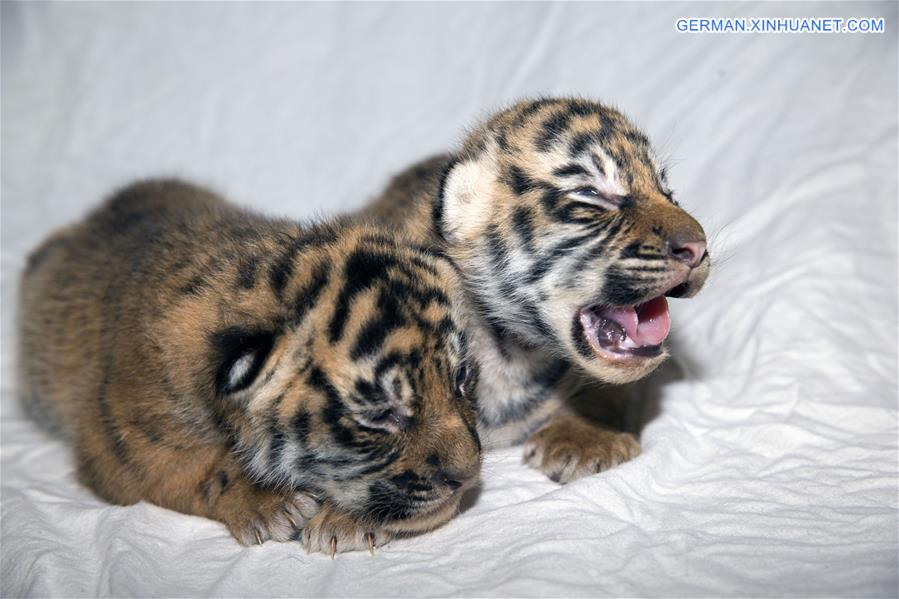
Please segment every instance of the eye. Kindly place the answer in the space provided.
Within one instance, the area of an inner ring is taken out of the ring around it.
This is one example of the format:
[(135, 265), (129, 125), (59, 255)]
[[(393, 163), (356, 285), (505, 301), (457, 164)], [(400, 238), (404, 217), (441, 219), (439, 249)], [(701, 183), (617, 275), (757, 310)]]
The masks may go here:
[(463, 397), (468, 395), (471, 391), (470, 386), (472, 375), (472, 371), (469, 365), (464, 364), (457, 369), (455, 377), (455, 388), (457, 393)]
[(596, 188), (589, 186), (585, 186), (574, 189), (572, 192), (574, 194), (586, 197), (600, 197), (600, 194)]
[(371, 425), (381, 428), (396, 428), (401, 429), (403, 428), (404, 420), (393, 408), (388, 408), (379, 412), (373, 413), (369, 418)]
[(411, 418), (403, 414), (398, 408), (387, 406), (372, 406), (374, 407), (352, 410), (351, 414), (354, 420), (362, 427), (368, 429), (374, 429), (382, 433), (395, 434), (408, 429), (411, 424)]
[(573, 189), (569, 192), (573, 197), (575, 201), (581, 200), (581, 203), (597, 208), (614, 207), (620, 208), (629, 202), (629, 196), (610, 195), (600, 191), (594, 187), (590, 186), (583, 186)]
[(355, 380), (354, 391), (347, 399), (350, 416), (362, 427), (374, 429), (393, 434), (407, 429), (412, 423), (413, 411), (401, 396), (402, 382), (397, 383), (401, 376), (395, 372), (385, 374), (377, 380), (363, 379)]

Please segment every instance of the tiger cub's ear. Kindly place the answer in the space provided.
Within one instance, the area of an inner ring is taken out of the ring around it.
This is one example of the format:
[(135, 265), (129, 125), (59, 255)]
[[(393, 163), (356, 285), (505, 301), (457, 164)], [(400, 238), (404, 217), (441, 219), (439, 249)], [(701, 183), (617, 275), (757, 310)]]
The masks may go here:
[(452, 165), (444, 177), (441, 192), (441, 211), (439, 217), (439, 226), (445, 239), (453, 243), (457, 243), (472, 239), (481, 233), (491, 217), (496, 181), (495, 169), (489, 159), (481, 158), (462, 160)]
[(270, 331), (244, 329), (239, 327), (233, 327), (213, 333), (211, 341), (215, 356), (215, 389), (221, 394), (230, 394), (246, 389), (252, 384), (263, 367), (274, 345), (276, 334)]

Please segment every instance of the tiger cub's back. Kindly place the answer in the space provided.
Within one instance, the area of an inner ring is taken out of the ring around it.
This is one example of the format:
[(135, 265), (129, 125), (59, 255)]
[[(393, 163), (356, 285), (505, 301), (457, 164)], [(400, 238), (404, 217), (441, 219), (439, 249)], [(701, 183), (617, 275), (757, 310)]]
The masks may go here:
[(91, 412), (109, 369), (114, 337), (139, 337), (143, 333), (141, 313), (145, 305), (175, 292), (185, 281), (180, 275), (210, 252), (159, 225), (168, 220), (193, 219), (200, 223), (209, 208), (226, 210), (224, 202), (206, 190), (173, 181), (157, 181), (129, 187), (92, 212), (87, 219), (55, 233), (30, 254), (20, 284), (18, 315), (19, 324), (18, 383), (24, 408), (40, 425), (69, 437), (85, 412)]

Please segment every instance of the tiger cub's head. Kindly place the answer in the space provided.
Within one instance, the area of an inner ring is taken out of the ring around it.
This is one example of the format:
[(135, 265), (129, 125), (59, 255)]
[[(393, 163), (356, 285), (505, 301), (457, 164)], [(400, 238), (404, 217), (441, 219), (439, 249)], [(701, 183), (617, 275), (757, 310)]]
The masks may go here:
[(494, 116), (472, 133), (444, 176), (435, 209), (435, 222), (464, 273), (485, 317), (500, 336), (510, 331), (522, 342), (552, 349), (604, 381), (619, 383), (632, 381), (652, 371), (666, 356), (665, 342), (670, 323), (666, 297), (690, 297), (699, 291), (707, 277), (710, 263), (703, 228), (673, 200), (664, 169), (659, 167), (647, 138), (616, 110), (594, 102), (577, 99), (548, 99), (522, 102)]
[(215, 406), (250, 474), (264, 484), (302, 489), (359, 520), (393, 531), (420, 531), (440, 525), (454, 514), (463, 492), (477, 482), (481, 458), (475, 411), (471, 398), (478, 371), (468, 354), (460, 304), (461, 282), (448, 259), (407, 246), (366, 227), (353, 227), (286, 238), (274, 256), (255, 261), (252, 284), (247, 285), (246, 272), (235, 271), (230, 291), (216, 299), (218, 315), (214, 326), (204, 327), (208, 361), (196, 364), (196, 377), (210, 382)]

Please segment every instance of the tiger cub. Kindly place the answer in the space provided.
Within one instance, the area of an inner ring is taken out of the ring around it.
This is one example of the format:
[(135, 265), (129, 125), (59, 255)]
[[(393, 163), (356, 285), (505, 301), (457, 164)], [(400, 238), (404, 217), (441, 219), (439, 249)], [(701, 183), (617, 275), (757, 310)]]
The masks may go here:
[(364, 213), (404, 232), (411, 239), (444, 251), (460, 269), (473, 312), (469, 335), (475, 357), (492, 375), (476, 389), (481, 437), (491, 444), (525, 443), (525, 461), (561, 483), (604, 470), (639, 455), (640, 445), (633, 436), (585, 415), (578, 403), (597, 412), (596, 383), (627, 383), (647, 375), (665, 359), (670, 320), (666, 298), (692, 297), (701, 289), (711, 268), (703, 228), (675, 202), (664, 168), (659, 166), (647, 137), (614, 108), (583, 99), (549, 98), (518, 103), (492, 116), (470, 134), (458, 151), (426, 160), (399, 174)]
[(236, 208), (210, 192), (180, 181), (139, 182), (121, 191), (81, 222), (53, 235), (31, 255), (21, 284), (20, 385), (26, 405), (73, 442), (79, 479), (103, 499), (120, 505), (145, 500), (170, 509), (222, 521), (241, 544), (302, 539), (309, 550), (331, 552), (373, 548), (397, 534), (426, 531), (442, 524), (455, 513), (462, 493), (476, 483), (480, 465), (480, 446), (471, 396), (478, 372), (468, 356), (457, 273), (441, 255), (403, 243), (368, 226), (345, 221), (305, 228), (291, 221), (268, 219)]

